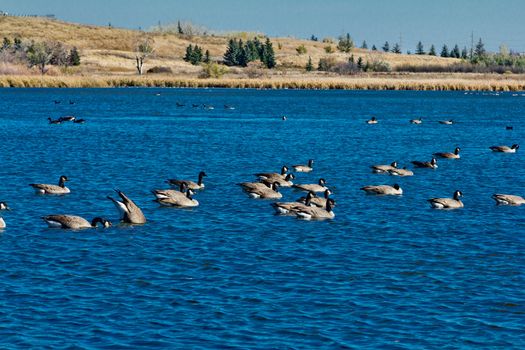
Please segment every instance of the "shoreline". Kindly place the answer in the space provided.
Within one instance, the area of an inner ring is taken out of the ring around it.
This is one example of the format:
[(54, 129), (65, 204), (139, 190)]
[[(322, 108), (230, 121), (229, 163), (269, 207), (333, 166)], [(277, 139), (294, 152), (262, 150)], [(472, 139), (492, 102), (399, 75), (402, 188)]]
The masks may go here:
[(391, 75), (377, 76), (325, 77), (302, 78), (298, 77), (277, 77), (257, 79), (237, 78), (203, 79), (189, 77), (155, 76), (37, 76), (4, 75), (0, 77), (0, 88), (108, 88), (131, 87), (184, 88), (225, 88), (278, 89), (335, 90), (396, 90), (419, 91), (525, 91), (525, 76), (516, 76), (486, 75), (482, 76), (461, 74), (457, 76), (453, 75), (438, 75), (434, 74), (426, 76), (422, 74), (406, 75)]

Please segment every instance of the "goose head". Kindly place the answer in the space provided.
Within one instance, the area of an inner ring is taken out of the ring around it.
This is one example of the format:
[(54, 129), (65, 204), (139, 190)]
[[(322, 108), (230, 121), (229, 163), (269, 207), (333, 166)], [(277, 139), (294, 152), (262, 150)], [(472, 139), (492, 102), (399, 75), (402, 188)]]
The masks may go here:
[(327, 181), (323, 178), (320, 178), (318, 182), (319, 185), (321, 186), (325, 186), (326, 182)]
[(397, 161), (395, 161), (390, 164), (393, 168), (397, 168), (398, 164)]
[(461, 149), (459, 148), (461, 147), (456, 147), (454, 153), (454, 154), (458, 155), (459, 154)]
[(285, 175), (288, 171), (289, 170), (287, 166), (285, 164), (283, 167), (282, 165), (281, 171), (281, 175)]
[(395, 190), (399, 190), (400, 188), (399, 184), (394, 184), (393, 187)]
[(513, 144), (511, 148), (512, 149), (516, 150), (519, 149), (519, 145), (517, 144)]
[(313, 166), (314, 160), (313, 159), (309, 159), (308, 164), (309, 167), (311, 168)]
[(202, 170), (199, 174), (199, 178), (201, 178), (202, 180), (202, 178), (207, 176), (207, 174), (203, 171)]
[(186, 192), (186, 197), (191, 200), (192, 198), (193, 200), (192, 196), (196, 193), (190, 189), (189, 188)]
[(326, 202), (326, 211), (331, 212), (333, 208), (334, 205), (335, 207), (335, 201), (332, 199), (328, 199)]
[(454, 193), (454, 197), (453, 195), (454, 200), (459, 200), (459, 198), (463, 196), (462, 192), (458, 190), (457, 189)]
[(324, 192), (324, 198), (326, 199), (330, 198), (329, 197), (332, 193), (333, 192), (329, 189), (326, 189)]
[(285, 178), (285, 181), (290, 181), (296, 178), (294, 174), (292, 173), (288, 174), (287, 174)]
[(104, 218), (98, 217), (97, 217), (93, 219), (90, 226), (97, 227), (97, 224), (100, 223), (104, 228), (108, 228), (112, 226), (112, 223), (108, 220)]
[(274, 182), (271, 187), (272, 190), (276, 192), (279, 192), (279, 184), (278, 182)]
[(63, 175), (61, 177), (60, 175), (59, 181), (59, 185), (60, 187), (64, 187), (65, 186), (65, 182), (69, 181), (68, 177)]
[(436, 158), (432, 158), (430, 164), (431, 162), (432, 167), (433, 166), (437, 165), (437, 159)]
[(11, 210), (7, 204), (6, 202), (0, 202), (0, 210), (6, 210), (10, 211)]

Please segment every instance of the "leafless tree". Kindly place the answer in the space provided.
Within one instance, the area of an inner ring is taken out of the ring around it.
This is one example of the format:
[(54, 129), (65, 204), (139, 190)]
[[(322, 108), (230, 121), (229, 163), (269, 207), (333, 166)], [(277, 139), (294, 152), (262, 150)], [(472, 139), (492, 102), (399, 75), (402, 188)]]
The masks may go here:
[(153, 39), (147, 37), (138, 41), (135, 50), (136, 68), (139, 75), (143, 75), (143, 66), (146, 59), (153, 54), (154, 50), (154, 44)]

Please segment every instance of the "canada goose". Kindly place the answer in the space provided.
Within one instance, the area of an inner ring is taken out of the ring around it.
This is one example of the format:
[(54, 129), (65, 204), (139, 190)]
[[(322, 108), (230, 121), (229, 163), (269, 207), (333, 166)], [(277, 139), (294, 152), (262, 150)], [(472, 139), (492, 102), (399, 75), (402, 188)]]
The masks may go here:
[(286, 121), (287, 119), (287, 117), (285, 116), (283, 116), (281, 117), (282, 121)]
[(200, 107), (200, 104), (192, 104), (193, 109), (194, 108), (196, 108)]
[(499, 194), (495, 194), (491, 197), (497, 202), (498, 205), (509, 205), (518, 206), (524, 204), (525, 204), (525, 198), (515, 195)]
[(405, 167), (404, 167), (401, 169), (397, 168), (388, 170), (388, 173), (393, 176), (402, 176), (400, 177), (408, 176), (412, 176), (414, 175), (413, 171), (410, 170)]
[(81, 124), (85, 123), (85, 119), (75, 119), (73, 122), (77, 124)]
[(403, 191), (398, 184), (394, 184), (393, 186), (388, 185), (368, 186), (363, 187), (360, 189), (364, 191), (368, 194), (379, 195), (402, 195)]
[(6, 224), (3, 218), (1, 216), (0, 219), (0, 229), (2, 229), (6, 228)]
[(303, 207), (297, 210), (292, 211), (297, 217), (308, 220), (315, 219), (332, 219), (336, 216), (333, 211), (334, 199), (327, 199), (325, 208), (313, 207)]
[(296, 211), (302, 209), (311, 205), (310, 200), (316, 195), (312, 192), (309, 192), (306, 197), (305, 202), (306, 203), (296, 202), (279, 202), (273, 203), (271, 204), (274, 209), (275, 209), (277, 214), (285, 215), (290, 214), (292, 214), (292, 211)]
[(208, 175), (203, 171), (201, 171), (198, 176), (198, 182), (196, 183), (192, 181), (188, 180), (172, 179), (167, 180), (167, 183), (171, 185), (172, 186), (180, 186), (182, 182), (186, 184), (188, 189), (195, 190), (199, 190), (204, 188), (205, 186), (203, 182), (203, 177), (205, 177)]
[(414, 161), (410, 162), (417, 168), (430, 168), (434, 169), (438, 168), (437, 161), (435, 158), (431, 158), (433, 159), (429, 162)]
[(133, 224), (144, 224), (146, 221), (146, 219), (140, 208), (128, 197), (124, 193), (117, 189), (114, 190), (120, 197), (123, 201), (119, 201), (107, 195), (107, 199), (111, 200), (114, 204), (121, 215), (121, 220), (126, 223)]
[(276, 178), (276, 177), (280, 178), (285, 179), (288, 171), (289, 170), (287, 166), (286, 165), (282, 166), (280, 174), (278, 173), (258, 173), (254, 175), (259, 178), (264, 180), (265, 179)]
[(71, 99), (69, 102), (70, 105), (73, 105), (77, 102), (72, 101)]
[(191, 197), (195, 193), (191, 189), (187, 189), (185, 194), (181, 192), (172, 190), (166, 190), (171, 192), (167, 193), (161, 190), (154, 191), (154, 193), (157, 198), (155, 201), (160, 204), (164, 206), (179, 207), (195, 207), (199, 206), (199, 202)]
[(302, 191), (311, 191), (316, 193), (319, 192), (323, 192), (327, 190), (328, 188), (324, 185), (326, 184), (326, 180), (324, 178), (320, 178), (318, 182), (318, 184), (299, 184), (291, 186)]
[(519, 145), (517, 144), (515, 144), (510, 147), (508, 146), (491, 146), (490, 148), (493, 152), (512, 153), (517, 153), (515, 152), (519, 149)]
[(63, 175), (61, 176), (60, 176), (58, 185), (44, 184), (30, 184), (30, 186), (34, 188), (37, 194), (65, 194), (70, 193), (70, 189), (65, 186), (65, 182), (70, 180), (65, 176)]
[(460, 148), (458, 147), (456, 147), (453, 153), (449, 152), (444, 152), (434, 153), (433, 155), (436, 157), (450, 159), (459, 159), (460, 157), (459, 152), (460, 154)]
[(49, 124), (61, 124), (61, 121), (59, 120), (53, 120), (52, 118), (48, 117)]
[(293, 171), (300, 172), (308, 173), (312, 171), (313, 171), (313, 166), (314, 160), (310, 158), (307, 165), (294, 165), (291, 167), (295, 170)]
[(506, 130), (513, 130), (513, 126), (506, 126)]
[(278, 183), (280, 187), (289, 187), (293, 186), (293, 182), (291, 181), (295, 179), (295, 175), (291, 173), (286, 175), (284, 179), (283, 180), (280, 175), (276, 174), (260, 181), (265, 183), (268, 185), (272, 185), (270, 184), (276, 182)]
[(252, 190), (255, 190), (260, 189), (264, 190), (267, 188), (271, 188), (271, 183), (263, 182), (245, 182), (237, 184), (242, 187), (244, 191), (250, 192), (248, 191)]
[(0, 210), (5, 210), (10, 211), (11, 209), (7, 204), (6, 202), (0, 202)]
[(203, 108), (209, 110), (214, 110), (214, 107), (210, 105), (203, 104)]
[[(326, 206), (326, 202), (329, 198), (329, 197), (332, 193), (328, 188), (324, 193), (324, 197), (319, 197), (313, 192), (309, 192), (311, 195), (310, 201), (310, 205), (314, 205), (318, 207), (323, 208)], [(296, 201), (305, 204), (306, 200), (306, 197), (301, 197)]]
[(410, 120), (410, 123), (413, 124), (422, 124), (422, 118), (418, 118), (420, 119), (414, 119)]
[(58, 120), (61, 122), (70, 122), (75, 121), (76, 118), (73, 116), (63, 116), (65, 117), (60, 117)]
[(453, 198), (432, 198), (427, 201), (431, 204), (432, 208), (439, 209), (455, 209), (464, 207), (462, 201), (458, 198), (462, 197), (462, 192), (458, 190), (457, 189), (454, 193)]
[(180, 108), (180, 107), (184, 107), (185, 105), (185, 104), (177, 102), (176, 101), (176, 106)]
[(278, 191), (280, 185), (276, 182), (272, 184), (271, 188), (266, 187), (266, 188), (245, 189), (245, 190), (251, 198), (262, 199), (278, 199), (282, 198), (282, 194)]
[(378, 121), (375, 117), (371, 117), (371, 119), (367, 120), (366, 123), (369, 124), (377, 124), (378, 122)]
[(227, 105), (224, 105), (224, 108), (228, 110), (235, 110), (235, 107)]
[(104, 229), (113, 226), (111, 222), (104, 218), (97, 217), (92, 220), (91, 223), (85, 219), (79, 216), (69, 215), (48, 215), (41, 218), (48, 224), (48, 226), (52, 228), (71, 229), (75, 230), (79, 229), (92, 228), (96, 228), (98, 223), (100, 223)]
[(399, 164), (395, 161), (388, 165), (375, 165), (371, 166), (372, 172), (374, 173), (383, 174), (388, 173), (389, 170), (398, 168), (397, 167), (398, 165)]
[(56, 100), (54, 100), (54, 104), (60, 104), (61, 102), (62, 101)]
[(449, 125), (455, 124), (453, 123), (455, 122), (451, 119), (449, 120), (447, 120), (439, 121), (440, 124)]

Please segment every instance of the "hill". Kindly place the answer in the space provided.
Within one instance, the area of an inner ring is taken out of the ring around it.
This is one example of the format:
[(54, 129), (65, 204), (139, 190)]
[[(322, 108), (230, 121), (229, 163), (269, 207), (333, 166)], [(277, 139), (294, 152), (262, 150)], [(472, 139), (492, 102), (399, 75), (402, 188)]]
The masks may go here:
[[(134, 63), (134, 49), (138, 41), (146, 33), (135, 30), (77, 24), (42, 18), (2, 16), (0, 20), (0, 38), (5, 37), (12, 39), (17, 37), (25, 41), (58, 41), (70, 47), (77, 47), (80, 51), (82, 64), (74, 69), (50, 71), (52, 78), (44, 77), (48, 81), (57, 81), (57, 76), (64, 76), (63, 82), (71, 82), (76, 78), (92, 78), (92, 82), (101, 81), (101, 78), (124, 79), (137, 80)], [(431, 88), (435, 81), (441, 79), (450, 79), (445, 75), (435, 75), (415, 74), (411, 75), (394, 73), (386, 74), (363, 73), (356, 76), (341, 75), (330, 72), (305, 72), (305, 67), (310, 56), (315, 68), (322, 57), (337, 62), (347, 62), (352, 54), (357, 61), (361, 57), (364, 62), (385, 62), (393, 69), (402, 65), (421, 66), (435, 65), (446, 66), (459, 62), (459, 59), (420, 55), (395, 54), (354, 48), (351, 53), (341, 53), (336, 50), (337, 43), (287, 38), (271, 38), (275, 51), (277, 63), (276, 70), (259, 69), (255, 72), (249, 68), (230, 68), (223, 79), (230, 81), (238, 79), (246, 79), (305, 82), (312, 81), (319, 87), (323, 87), (322, 81), (330, 82), (328, 86), (334, 85), (341, 87), (350, 86), (354, 88), (361, 86), (355, 81), (369, 79), (393, 79), (390, 85), (386, 83), (385, 88), (394, 88), (401, 79), (428, 81), (413, 88)], [(209, 51), (214, 61), (221, 61), (230, 38), (235, 37), (249, 40), (252, 36), (247, 33), (238, 33), (234, 35), (198, 35), (192, 36), (161, 32), (150, 32), (146, 34), (154, 40), (155, 53), (145, 64), (145, 70), (155, 66), (170, 68), (173, 73), (163, 75), (167, 81), (198, 79), (203, 67), (191, 65), (183, 60), (186, 48), (190, 44), (196, 44)], [(453, 75), (453, 80), (464, 79), (464, 84), (454, 83), (455, 88), (469, 88), (468, 81), (474, 79), (487, 79), (486, 75), (481, 77)], [(9, 86), (16, 85), (12, 76), (9, 84), (4, 75), (2, 85)], [(307, 53), (299, 54), (296, 49), (303, 45)], [(490, 75), (489, 79), (496, 81), (501, 81), (500, 77)], [(34, 80), (26, 77), (26, 84), (32, 85)], [(326, 53), (327, 46), (332, 47), (333, 53)], [(24, 75), (39, 75), (35, 70)], [(447, 88), (445, 82), (435, 88)], [(77, 82), (76, 86), (90, 85)], [(156, 73), (155, 80), (162, 79)], [(511, 84), (510, 89), (518, 88)], [(300, 82), (300, 86), (309, 86)], [(221, 85), (215, 81), (214, 85)]]

